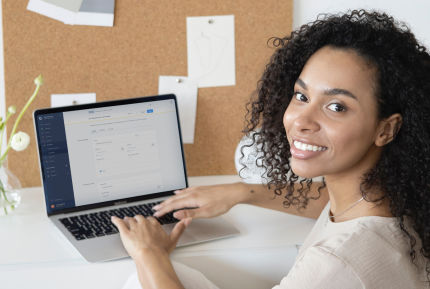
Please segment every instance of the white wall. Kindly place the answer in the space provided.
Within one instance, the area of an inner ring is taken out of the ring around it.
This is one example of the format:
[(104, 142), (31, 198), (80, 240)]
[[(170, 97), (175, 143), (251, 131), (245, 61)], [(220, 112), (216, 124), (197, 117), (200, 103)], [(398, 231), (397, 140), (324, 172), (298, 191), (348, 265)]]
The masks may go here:
[[(427, 47), (430, 48), (430, 21), (430, 1), (426, 0), (336, 0), (294, 0), (293, 27), (296, 28), (305, 23), (315, 20), (319, 13), (331, 13), (344, 12), (350, 9), (362, 8), (383, 10), (392, 15), (399, 20), (406, 22), (419, 40)], [(2, 2), (0, 2), (0, 93), (0, 116), (4, 116), (5, 111), (4, 70), (2, 20)]]
[(349, 9), (357, 9), (362, 8), (383, 11), (393, 16), (397, 20), (405, 22), (410, 28), (420, 42), (428, 48), (430, 48), (430, 1), (426, 0), (339, 0), (294, 0), (293, 23), (293, 28), (297, 28), (301, 25), (315, 20), (318, 14), (323, 13), (332, 13), (345, 12)]

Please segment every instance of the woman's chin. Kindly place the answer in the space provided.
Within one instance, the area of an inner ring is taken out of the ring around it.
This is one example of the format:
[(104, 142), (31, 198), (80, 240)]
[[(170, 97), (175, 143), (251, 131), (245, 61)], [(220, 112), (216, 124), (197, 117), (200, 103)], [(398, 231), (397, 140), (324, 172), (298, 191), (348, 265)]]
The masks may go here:
[(321, 176), (321, 172), (314, 172), (309, 170), (305, 170), (295, 169), (292, 166), (292, 172), (296, 175), (302, 178), (310, 179), (313, 178), (319, 177)]

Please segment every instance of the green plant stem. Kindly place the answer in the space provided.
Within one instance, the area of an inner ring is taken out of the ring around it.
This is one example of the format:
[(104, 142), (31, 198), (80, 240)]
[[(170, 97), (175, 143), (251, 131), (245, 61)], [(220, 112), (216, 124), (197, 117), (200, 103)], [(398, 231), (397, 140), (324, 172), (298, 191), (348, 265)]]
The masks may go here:
[[(7, 197), (6, 192), (3, 185), (0, 179), (0, 188), (1, 194), (0, 198), (3, 198), (6, 202), (7, 203), (9, 204), (13, 211), (14, 207), (15, 208), (13, 203), (9, 201)], [(3, 207), (5, 215), (8, 215), (8, 212), (6, 206)]]
[(2, 146), (3, 142), (3, 137), (7, 121), (8, 121), (13, 114), (8, 112), (5, 120), (2, 125), (0, 136), (0, 153), (1, 151)]
[(40, 88), (40, 84), (37, 84), (33, 94), (22, 109), (16, 120), (12, 129), (11, 135), (10, 135), (9, 139), (8, 144), (5, 151), (1, 157), (0, 160), (0, 166), (1, 166), (7, 154), (11, 147), (12, 138), (14, 135), (18, 125), (23, 115), (27, 109), (33, 101), (38, 93), (38, 92)]
[(6, 195), (6, 194), (5, 190), (1, 190), (3, 198), (4, 198), (6, 202), (12, 205), (12, 202), (9, 201)]

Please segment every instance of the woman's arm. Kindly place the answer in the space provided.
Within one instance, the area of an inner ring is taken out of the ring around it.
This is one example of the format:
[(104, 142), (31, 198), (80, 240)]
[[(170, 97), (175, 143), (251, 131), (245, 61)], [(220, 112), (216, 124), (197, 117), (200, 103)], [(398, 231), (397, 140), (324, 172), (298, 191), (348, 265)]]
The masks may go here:
[(116, 225), (119, 230), (121, 239), (125, 248), (135, 263), (139, 280), (143, 288), (154, 289), (162, 289), (166, 288), (177, 289), (184, 289), (177, 276), (170, 261), (169, 254), (176, 246), (178, 239), (189, 224), (192, 219), (185, 219), (177, 223), (173, 229), (170, 235), (165, 232), (157, 220), (151, 217), (147, 218), (139, 215), (132, 218), (128, 217), (121, 219), (116, 217), (112, 217), (112, 222)]
[[(179, 210), (173, 214), (177, 219), (190, 218), (208, 218), (217, 216), (226, 212), (238, 203), (250, 204), (300, 216), (312, 218), (317, 218), (329, 200), (326, 188), (321, 190), (321, 196), (315, 200), (310, 200), (306, 208), (299, 211), (293, 205), (286, 209), (283, 205), (284, 200), (284, 196), (276, 196), (273, 191), (268, 189), (266, 185), (256, 184), (235, 183), (233, 184), (193, 187), (181, 190), (175, 192), (176, 195), (168, 199), (159, 205), (153, 208), (157, 211), (154, 215), (158, 217), (172, 211)], [(318, 197), (318, 189), (322, 183), (313, 183), (307, 197)], [(184, 208), (193, 208), (191, 209), (181, 210)], [(297, 189), (301, 186), (297, 184)]]
[[(326, 188), (320, 190), (320, 195), (318, 199), (310, 199), (306, 208), (299, 211), (296, 207), (292, 205), (288, 208), (283, 207), (283, 202), (285, 201), (284, 192), (282, 196), (275, 195), (273, 190), (269, 190), (266, 185), (256, 184), (243, 184), (242, 192), (243, 196), (240, 203), (250, 204), (291, 214), (310, 218), (317, 219), (328, 202), (329, 198), (328, 193)], [(309, 198), (315, 198), (319, 196), (318, 189), (323, 183), (312, 183), (310, 190), (307, 196)], [(295, 189), (299, 189), (302, 185), (296, 184)]]
[(170, 260), (169, 255), (164, 252), (156, 252), (151, 250), (144, 253), (134, 259), (136, 265), (138, 277), (141, 284), (142, 288), (161, 289), (167, 288), (176, 289), (184, 289), (174, 269)]

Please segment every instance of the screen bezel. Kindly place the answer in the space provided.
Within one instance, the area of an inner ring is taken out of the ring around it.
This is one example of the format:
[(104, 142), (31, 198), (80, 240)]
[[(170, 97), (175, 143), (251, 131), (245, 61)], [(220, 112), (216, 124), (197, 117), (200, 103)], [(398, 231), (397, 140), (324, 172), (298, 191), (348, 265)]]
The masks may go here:
[[(38, 154), (40, 175), (45, 198), (45, 208), (48, 216), (99, 208), (120, 204), (124, 204), (133, 202), (170, 196), (174, 194), (172, 190), (140, 196), (132, 197), (97, 203), (78, 206), (71, 208), (60, 209), (53, 212), (48, 212), (48, 199), (46, 195), (44, 183), (44, 172), (41, 167), (42, 166), (41, 143), (38, 132), (39, 125), (38, 124), (37, 117), (42, 115), (61, 112), (65, 112), (105, 107), (131, 104), (167, 100), (174, 100), (181, 148), (181, 152), (185, 182), (185, 188), (188, 187), (188, 183), (182, 138), (182, 134), (180, 125), (177, 100), (175, 94), (167, 94), (165, 95), (158, 95), (124, 99), (107, 101), (70, 106), (37, 109), (33, 113), (33, 118)], [(176, 188), (180, 190), (184, 188)]]

